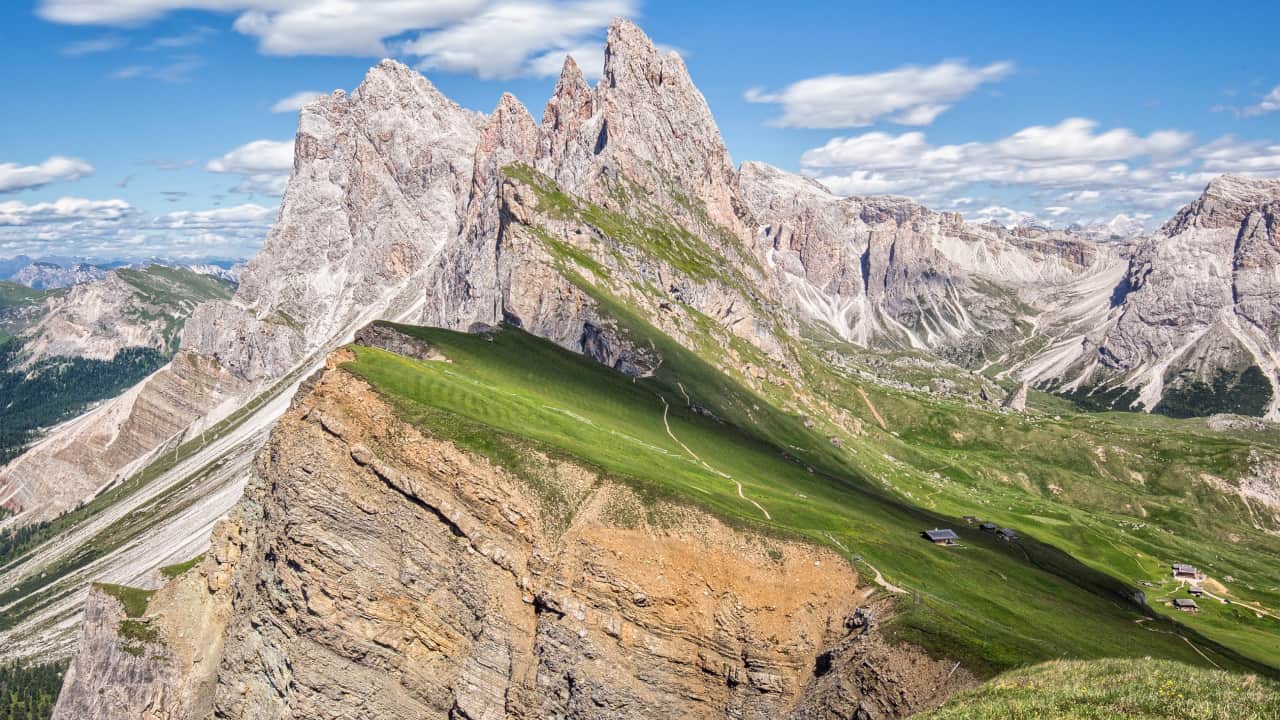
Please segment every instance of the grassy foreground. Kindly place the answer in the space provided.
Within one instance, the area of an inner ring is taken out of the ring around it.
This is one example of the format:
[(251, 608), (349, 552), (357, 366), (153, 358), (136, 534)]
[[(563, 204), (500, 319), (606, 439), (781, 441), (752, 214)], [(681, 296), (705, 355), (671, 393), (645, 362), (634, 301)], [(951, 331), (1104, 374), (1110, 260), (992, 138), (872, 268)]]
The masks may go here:
[(1147, 659), (1121, 660), (1085, 661), (1057, 661), (1012, 671), (976, 689), (959, 694), (939, 710), (919, 716), (921, 720), (1181, 720), (1269, 720), (1280, 717), (1280, 686), (1254, 675), (1242, 675), (1191, 667), (1173, 662)]
[(861, 472), (850, 454), (691, 355), (670, 349), (656, 377), (634, 380), (521, 331), (507, 328), (490, 339), (442, 330), (395, 326), (436, 346), (451, 362), (417, 361), (374, 348), (353, 346), (357, 359), (345, 368), (372, 383), (407, 420), (510, 468), (541, 493), (545, 512), (569, 517), (575, 509), (540, 479), (533, 450), (570, 456), (636, 488), (643, 497), (696, 504), (733, 523), (771, 534), (799, 537), (832, 547), (852, 559), (869, 581), (877, 570), (905, 589), (891, 632), (987, 674), (1055, 658), (1138, 657), (1148, 655), (1236, 669), (1264, 667), (1125, 600), (1129, 586), (1031, 538), (1011, 546), (981, 532), (961, 530), (962, 547), (941, 550), (920, 539), (921, 529), (957, 522), (898, 498)]

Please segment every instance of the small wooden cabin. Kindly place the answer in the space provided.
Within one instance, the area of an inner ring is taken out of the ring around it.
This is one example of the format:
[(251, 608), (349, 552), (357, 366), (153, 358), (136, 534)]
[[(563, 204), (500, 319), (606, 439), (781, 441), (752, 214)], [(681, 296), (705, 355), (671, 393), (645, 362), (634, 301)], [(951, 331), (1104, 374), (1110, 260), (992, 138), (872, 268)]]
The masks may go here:
[(923, 531), (924, 537), (936, 545), (943, 546), (953, 546), (957, 544), (958, 536), (952, 529), (932, 529)]

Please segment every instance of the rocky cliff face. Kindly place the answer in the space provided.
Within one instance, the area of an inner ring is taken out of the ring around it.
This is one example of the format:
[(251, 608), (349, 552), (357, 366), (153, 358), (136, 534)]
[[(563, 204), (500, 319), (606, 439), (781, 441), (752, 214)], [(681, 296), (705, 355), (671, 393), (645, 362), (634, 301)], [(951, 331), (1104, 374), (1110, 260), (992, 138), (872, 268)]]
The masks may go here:
[[(1150, 369), (1177, 351), (1161, 329), (1172, 317), (1156, 313), (1159, 272), (1144, 276), (1116, 244), (1099, 244), (1069, 233), (976, 226), (899, 198), (837, 198), (808, 180), (749, 162), (736, 173), (707, 106), (678, 56), (661, 54), (635, 26), (621, 20), (610, 29), (603, 80), (593, 88), (570, 59), (539, 122), (513, 97), (504, 96), (489, 117), (465, 110), (446, 99), (420, 75), (390, 60), (377, 65), (355, 91), (322, 99), (304, 109), (295, 146), (295, 168), (276, 224), (263, 251), (246, 269), (234, 300), (203, 304), (183, 329), (183, 358), (135, 389), (55, 434), (21, 461), (32, 473), (5, 472), (5, 492), (29, 506), (64, 508), (142, 467), (148, 459), (208, 427), (263, 390), (300, 377), (368, 320), (382, 317), (460, 329), (509, 321), (632, 375), (646, 374), (661, 361), (650, 347), (635, 347), (606, 306), (620, 306), (751, 382), (784, 384), (797, 373), (787, 348), (807, 323), (827, 328), (839, 338), (870, 346), (924, 350), (969, 366), (1011, 366), (1010, 378), (1081, 388), (1084, 369), (1118, 357), (1144, 357)], [(1228, 324), (1216, 343), (1201, 344), (1196, 367), (1222, 366), (1220, 346), (1243, 357), (1255, 327), (1274, 329), (1274, 206), (1256, 203), (1251, 191), (1222, 189), (1221, 197), (1195, 211), (1162, 238), (1218, 237), (1190, 256), (1238, 259), (1215, 261), (1243, 295), (1233, 315), (1244, 330)], [(258, 431), (273, 422), (284, 401), (249, 411)], [(1162, 245), (1153, 242), (1143, 251), (1157, 258)], [(1217, 288), (1206, 308), (1227, 297)]]
[(458, 232), (472, 174), (472, 158), (483, 118), (450, 102), (421, 75), (400, 64), (386, 60), (370, 70), (363, 83), (349, 96), (340, 92), (304, 107), (295, 141), (295, 165), (279, 216), (262, 251), (246, 266), (234, 302), (202, 307), (188, 325), (183, 340), (187, 349), (214, 358), (248, 381), (278, 378), (309, 354), (321, 349), (371, 319), (404, 310), (395, 303), (412, 278)]
[(798, 316), (825, 324), (841, 338), (868, 347), (904, 347), (935, 352), (967, 364), (1004, 351), (1031, 330), (1036, 310), (1018, 301), (1023, 289), (1061, 287), (1103, 271), (1117, 259), (1085, 240), (1059, 232), (971, 225), (954, 213), (938, 213), (902, 197), (838, 198), (817, 182), (758, 163), (745, 163), (741, 170), (741, 185), (771, 267), (790, 288), (789, 304)]
[[(279, 422), (259, 460), (259, 474), (200, 574), (210, 605), (221, 608), (220, 582), (231, 579), (229, 615), (205, 613), (163, 636), (202, 629), (200, 665), (156, 663), (171, 670), (146, 677), (139, 698), (176, 696), (174, 683), (200, 687), (217, 644), (206, 639), (212, 625), (224, 632), (213, 700), (215, 717), (256, 718), (544, 718), (772, 718), (899, 717), (937, 704), (972, 678), (907, 647), (888, 648), (878, 634), (848, 620), (868, 593), (844, 559), (822, 548), (746, 535), (694, 510), (668, 505), (647, 512), (632, 491), (571, 462), (547, 458), (546, 487), (535, 487), (487, 461), (406, 425), (362, 382), (334, 366), (345, 359), (340, 352)], [(65, 713), (123, 679), (97, 667), (120, 659), (103, 649), (97, 615), (91, 613), (87, 639), (64, 694)], [(171, 717), (200, 717), (185, 709)]]
[(1075, 363), (1060, 375), (1066, 381), (1085, 388), (1128, 389), (1122, 403), (1192, 415), (1216, 412), (1238, 412), (1276, 417), (1278, 403), (1276, 352), (1280, 342), (1276, 283), (1280, 278), (1280, 254), (1275, 233), (1280, 181), (1224, 175), (1211, 182), (1198, 200), (1184, 208), (1156, 234), (1140, 243), (1129, 260), (1127, 273), (1113, 295), (1111, 314), (1080, 343)]
[[(642, 373), (646, 360), (603, 320), (597, 308), (600, 301), (573, 276), (589, 273), (592, 286), (604, 286), (679, 338), (682, 324), (659, 308), (680, 314), (685, 306), (777, 358), (782, 356), (774, 318), (767, 312), (781, 293), (752, 253), (736, 173), (706, 104), (677, 55), (662, 56), (636, 26), (621, 20), (610, 29), (603, 80), (590, 89), (572, 58), (567, 60), (540, 127), (512, 95), (504, 96), (484, 127), (475, 153), (471, 191), (460, 240), (444, 250), (430, 273), (430, 293), (419, 323), (461, 329), (505, 320), (622, 369)], [(664, 120), (670, 117), (682, 117), (678, 126)]]
[(222, 652), (223, 631), (229, 619), (232, 574), (249, 536), (234, 518), (222, 522), (212, 538), (213, 553), (196, 567), (171, 580), (145, 601), (145, 610), (131, 616), (119, 596), (122, 592), (142, 595), (141, 591), (116, 586), (114, 590), (93, 588), (85, 605), (80, 650), (68, 668), (53, 716), (54, 720), (109, 720), (119, 718), (137, 718), (145, 720), (202, 720), (208, 717), (213, 703), (217, 665)]

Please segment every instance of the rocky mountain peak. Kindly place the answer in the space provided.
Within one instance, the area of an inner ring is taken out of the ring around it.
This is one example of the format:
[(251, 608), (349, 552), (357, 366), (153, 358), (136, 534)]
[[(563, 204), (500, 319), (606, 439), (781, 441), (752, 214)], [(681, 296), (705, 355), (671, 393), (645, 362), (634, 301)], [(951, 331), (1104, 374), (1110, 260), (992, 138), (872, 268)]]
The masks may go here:
[[(594, 153), (646, 189), (680, 195), (702, 202), (712, 222), (746, 233), (738, 217), (737, 178), (727, 150), (705, 98), (693, 83), (681, 58), (674, 52), (663, 55), (639, 28), (627, 20), (617, 20), (610, 26), (606, 48), (604, 74), (594, 93), (602, 125), (596, 137)], [(670, 209), (678, 214), (686, 203), (674, 197)]]
[(593, 101), (591, 89), (580, 68), (571, 56), (566, 56), (556, 87), (544, 110), (542, 124), (545, 130), (557, 132), (574, 130), (591, 116)]
[(351, 95), (351, 102), (385, 107), (395, 103), (402, 107), (411, 108), (433, 105), (458, 106), (437, 89), (425, 76), (400, 62), (389, 59), (384, 59), (368, 70), (364, 79)]
[(1236, 228), (1252, 210), (1265, 203), (1280, 201), (1280, 180), (1249, 176), (1228, 174), (1218, 176), (1209, 182), (1201, 196), (1176, 214), (1161, 230), (1165, 235), (1174, 235), (1190, 227), (1209, 228)]

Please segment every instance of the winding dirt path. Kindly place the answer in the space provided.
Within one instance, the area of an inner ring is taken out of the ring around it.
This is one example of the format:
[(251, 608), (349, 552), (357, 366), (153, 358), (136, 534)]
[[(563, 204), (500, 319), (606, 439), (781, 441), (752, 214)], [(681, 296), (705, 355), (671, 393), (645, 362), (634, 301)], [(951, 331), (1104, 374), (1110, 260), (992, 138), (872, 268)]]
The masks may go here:
[(888, 430), (887, 425), (884, 419), (880, 414), (865, 391), (862, 387), (858, 387), (857, 391), (868, 408), (876, 420), (883, 430)]
[(869, 563), (866, 563), (868, 568), (872, 570), (874, 574), (874, 582), (888, 591), (895, 594), (908, 594), (908, 590), (892, 584), (885, 580), (880, 571)]
[(764, 507), (754, 500), (745, 496), (741, 482), (709, 465), (679, 439), (671, 430), (668, 419), (669, 404), (661, 394), (657, 395), (663, 404), (663, 421), (667, 434), (690, 456), (710, 472), (732, 481), (736, 486), (738, 496), (745, 501), (750, 503), (762, 512), (766, 519), (771, 520), (771, 515)]
[(1216, 668), (1221, 669), (1223, 668), (1215, 662), (1208, 656), (1197, 646), (1186, 637), (1172, 632), (1154, 629), (1143, 624), (1151, 618), (1142, 617), (1135, 620), (1136, 623), (1149, 631), (1157, 633), (1175, 635), (1182, 639), (1195, 651), (1208, 662)]

